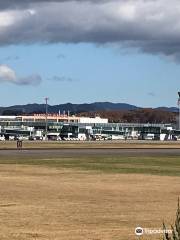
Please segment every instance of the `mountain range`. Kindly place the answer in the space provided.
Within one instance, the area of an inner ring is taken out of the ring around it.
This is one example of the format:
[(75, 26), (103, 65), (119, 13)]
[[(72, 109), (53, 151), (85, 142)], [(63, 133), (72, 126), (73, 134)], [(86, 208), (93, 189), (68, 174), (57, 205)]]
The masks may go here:
[[(144, 108), (133, 105), (125, 103), (121, 103), (103, 102), (94, 102), (94, 103), (74, 104), (70, 103), (55, 105), (48, 105), (48, 112), (51, 113), (59, 113), (60, 111), (61, 115), (65, 110), (66, 114), (68, 111), (72, 114), (80, 113), (82, 112), (103, 111), (117, 111), (128, 110), (128, 111), (132, 110), (143, 109)], [(13, 113), (17, 114), (44, 113), (46, 108), (45, 104), (38, 104), (34, 103), (34, 104), (19, 105), (15, 105), (7, 107), (0, 107), (0, 114), (6, 115), (10, 114), (11, 116)], [(156, 108), (153, 108), (157, 110), (162, 110), (170, 112), (178, 112), (178, 108), (174, 107), (169, 107), (171, 108), (165, 107), (160, 107)]]

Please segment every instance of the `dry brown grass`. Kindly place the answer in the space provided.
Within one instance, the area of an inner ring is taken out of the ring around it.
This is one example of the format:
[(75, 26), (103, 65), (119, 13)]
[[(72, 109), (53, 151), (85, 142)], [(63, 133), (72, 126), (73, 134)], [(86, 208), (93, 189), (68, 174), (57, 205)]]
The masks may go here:
[[(0, 165), (0, 240), (28, 240), (32, 239), (45, 240), (127, 240), (136, 239), (134, 232), (135, 226), (139, 226), (150, 228), (161, 228), (164, 218), (167, 225), (173, 222), (174, 214), (176, 210), (177, 197), (180, 195), (180, 178), (176, 177), (137, 175), (110, 174), (80, 171), (71, 169), (58, 169), (39, 166), (5, 165)], [(158, 235), (151, 239), (159, 239)]]
[[(120, 141), (93, 141), (87, 142), (89, 141), (81, 142), (76, 142), (78, 141), (73, 142), (59, 141), (61, 142), (51, 141), (23, 141), (23, 148), (29, 148), (27, 149), (36, 148), (41, 148), (39, 149), (48, 148), (98, 148), (143, 148), (175, 148), (179, 149), (180, 147), (180, 142), (168, 141), (160, 142), (162, 141), (144, 141), (132, 140), (124, 141), (118, 140)], [(0, 149), (5, 149), (12, 148), (16, 149), (16, 141), (1, 141), (0, 144)]]

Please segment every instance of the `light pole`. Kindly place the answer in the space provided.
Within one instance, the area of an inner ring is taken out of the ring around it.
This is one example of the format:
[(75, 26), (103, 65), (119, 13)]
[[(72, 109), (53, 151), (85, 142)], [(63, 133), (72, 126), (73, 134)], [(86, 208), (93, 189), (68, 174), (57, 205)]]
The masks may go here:
[(178, 124), (178, 130), (180, 130), (180, 92), (178, 92), (178, 97), (179, 95), (178, 100), (178, 107), (179, 111)]
[(49, 98), (47, 97), (45, 98), (46, 108), (46, 112), (45, 125), (45, 140), (47, 140), (48, 124), (47, 120), (48, 112), (48, 102)]

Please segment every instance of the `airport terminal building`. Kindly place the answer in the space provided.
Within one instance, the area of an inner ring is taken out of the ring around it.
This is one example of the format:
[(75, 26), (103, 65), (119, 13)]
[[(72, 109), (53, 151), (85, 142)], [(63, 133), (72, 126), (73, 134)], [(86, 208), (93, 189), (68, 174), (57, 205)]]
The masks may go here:
[(107, 119), (102, 118), (98, 117), (91, 118), (87, 117), (69, 116), (64, 114), (63, 115), (57, 114), (34, 114), (36, 115), (8, 116), (0, 116), (0, 132), (2, 139), (7, 139), (7, 140), (19, 137), (26, 139), (37, 139), (42, 140), (45, 135), (48, 139), (55, 140), (61, 139), (62, 140), (78, 139), (79, 140), (112, 140), (130, 139), (163, 140), (173, 140), (176, 135), (180, 135), (178, 131), (173, 130), (173, 126), (170, 124), (160, 124), (126, 123), (109, 123)]

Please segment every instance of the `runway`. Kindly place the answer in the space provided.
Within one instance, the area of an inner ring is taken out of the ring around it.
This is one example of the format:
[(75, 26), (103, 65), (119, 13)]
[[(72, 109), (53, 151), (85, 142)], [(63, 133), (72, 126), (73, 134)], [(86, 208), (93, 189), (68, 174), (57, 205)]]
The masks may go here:
[(48, 156), (55, 157), (70, 157), (97, 156), (127, 156), (125, 157), (132, 156), (147, 156), (145, 157), (152, 156), (180, 156), (180, 149), (167, 149), (169, 148), (163, 149), (152, 149), (154, 148), (148, 149), (131, 149), (111, 149), (103, 149), (91, 148), (93, 149), (87, 148), (80, 149), (76, 148), (72, 149), (73, 148), (67, 149), (68, 148), (64, 149), (28, 149), (16, 150), (12, 149), (4, 150), (0, 150), (0, 158), (7, 156), (29, 156), (44, 157)]

